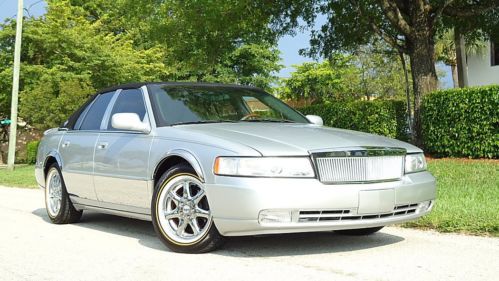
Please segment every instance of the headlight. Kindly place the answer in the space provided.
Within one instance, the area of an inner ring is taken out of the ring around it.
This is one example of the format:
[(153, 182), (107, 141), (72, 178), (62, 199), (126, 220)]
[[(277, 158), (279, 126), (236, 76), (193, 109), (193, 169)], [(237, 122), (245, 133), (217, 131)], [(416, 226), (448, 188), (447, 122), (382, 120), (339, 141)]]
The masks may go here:
[(214, 164), (214, 173), (218, 175), (235, 176), (266, 177), (307, 177), (311, 178), (315, 176), (310, 159), (307, 157), (217, 157)]
[(414, 154), (407, 154), (405, 157), (405, 173), (412, 173), (417, 172), (424, 171), (428, 168), (427, 167), (424, 155), (423, 153), (418, 153)]

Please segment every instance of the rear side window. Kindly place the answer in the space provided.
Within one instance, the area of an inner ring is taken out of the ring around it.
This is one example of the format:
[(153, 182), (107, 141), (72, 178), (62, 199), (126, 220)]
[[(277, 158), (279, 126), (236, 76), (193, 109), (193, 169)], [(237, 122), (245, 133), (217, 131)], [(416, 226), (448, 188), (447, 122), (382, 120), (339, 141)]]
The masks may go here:
[(82, 130), (100, 130), (101, 123), (106, 110), (115, 92), (109, 92), (107, 93), (101, 94), (97, 97), (95, 101), (84, 115), (84, 118), (81, 125), (79, 129)]
[(119, 113), (135, 113), (139, 116), (140, 120), (144, 121), (145, 113), (146, 115), (146, 110), (142, 93), (141, 89), (128, 89), (120, 92), (118, 97), (115, 103), (110, 116), (108, 126), (107, 125), (108, 130), (115, 130), (111, 124), (113, 115)]

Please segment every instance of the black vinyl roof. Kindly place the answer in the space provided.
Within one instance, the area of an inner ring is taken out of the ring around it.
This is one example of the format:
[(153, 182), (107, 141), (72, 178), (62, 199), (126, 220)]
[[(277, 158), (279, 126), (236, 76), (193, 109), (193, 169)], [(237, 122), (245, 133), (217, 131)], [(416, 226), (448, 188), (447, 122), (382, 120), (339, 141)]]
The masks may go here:
[(119, 89), (134, 89), (149, 85), (155, 85), (176, 86), (187, 86), (198, 87), (196, 86), (203, 87), (220, 87), (237, 88), (256, 89), (256, 87), (252, 86), (239, 85), (235, 84), (210, 83), (201, 82), (138, 82), (134, 83), (130, 83), (118, 85), (110, 87), (101, 90), (96, 94), (99, 94), (118, 90)]

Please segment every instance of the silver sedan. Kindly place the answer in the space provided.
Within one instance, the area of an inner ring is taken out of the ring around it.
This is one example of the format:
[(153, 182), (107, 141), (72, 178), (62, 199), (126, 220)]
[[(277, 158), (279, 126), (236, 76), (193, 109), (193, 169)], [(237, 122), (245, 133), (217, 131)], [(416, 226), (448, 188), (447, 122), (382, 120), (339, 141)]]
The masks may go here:
[(35, 172), (37, 181), (44, 190), (47, 213), (52, 222), (61, 224), (78, 222), (84, 209), (151, 221), (161, 241), (173, 251), (194, 253), (210, 251), (220, 246), (226, 236), (319, 231), (335, 231), (350, 235), (367, 235), (377, 231), (386, 225), (413, 220), (430, 212), (434, 204), (436, 190), (434, 177), (427, 171), (423, 152), (413, 145), (389, 138), (358, 132), (322, 126), (322, 119), (317, 116), (304, 116), (274, 97), (256, 88), (230, 85), (189, 83), (145, 83), (118, 86), (100, 92), (93, 96), (60, 127), (46, 131), (39, 147)]

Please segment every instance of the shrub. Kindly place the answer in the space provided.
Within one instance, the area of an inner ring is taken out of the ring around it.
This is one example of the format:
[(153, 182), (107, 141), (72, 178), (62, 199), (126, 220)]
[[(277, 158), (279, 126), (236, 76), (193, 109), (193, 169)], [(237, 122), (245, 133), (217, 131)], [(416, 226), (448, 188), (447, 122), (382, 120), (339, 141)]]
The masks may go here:
[(335, 102), (334, 103), (313, 105), (299, 109), (303, 114), (313, 114), (321, 116), (324, 121), (324, 125), (334, 127), (354, 130), (366, 132), (403, 140), (407, 140), (407, 130), (408, 132), (407, 121), (406, 106), (404, 102), (391, 100), (376, 100), (374, 101)]
[(36, 162), (36, 157), (38, 149), (39, 143), (39, 141), (32, 141), (27, 143), (27, 158), (26, 160), (27, 164), (35, 164)]
[(434, 92), (425, 96), (422, 102), (422, 125), (423, 141), (426, 151), (438, 157), (448, 156), (453, 157), (488, 158), (499, 158), (499, 85), (484, 87), (474, 87), (459, 89), (453, 89)]

